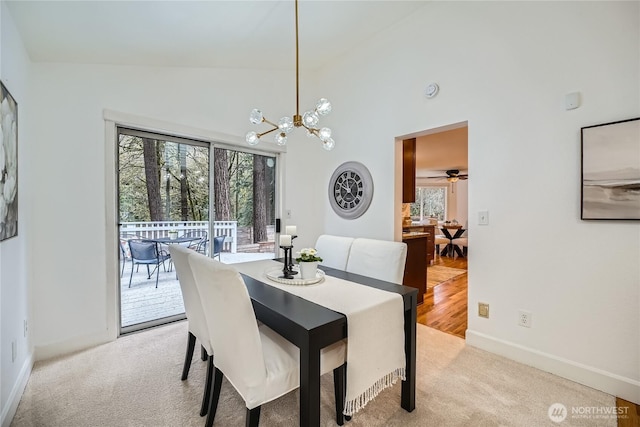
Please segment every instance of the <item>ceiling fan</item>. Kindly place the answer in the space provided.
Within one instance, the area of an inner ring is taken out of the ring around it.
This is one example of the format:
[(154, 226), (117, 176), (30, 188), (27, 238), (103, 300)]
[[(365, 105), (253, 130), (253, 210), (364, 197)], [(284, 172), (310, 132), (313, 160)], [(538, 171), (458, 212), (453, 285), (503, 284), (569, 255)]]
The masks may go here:
[(428, 178), (437, 179), (445, 178), (450, 182), (456, 182), (459, 180), (467, 180), (468, 178), (468, 174), (461, 174), (460, 175), (459, 170), (452, 170), (454, 169), (445, 171), (446, 175), (447, 176), (438, 176), (430, 177)]

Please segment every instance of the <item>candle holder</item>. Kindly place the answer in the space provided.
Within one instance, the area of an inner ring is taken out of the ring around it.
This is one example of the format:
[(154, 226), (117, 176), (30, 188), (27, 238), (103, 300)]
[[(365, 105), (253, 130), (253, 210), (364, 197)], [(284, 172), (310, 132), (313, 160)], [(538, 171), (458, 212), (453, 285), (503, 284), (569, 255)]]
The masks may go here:
[(291, 252), (289, 259), (289, 261), (288, 268), (292, 275), (293, 274), (297, 274), (297, 272), (293, 271), (294, 264), (293, 259), (292, 253), (293, 245), (293, 240), (298, 237), (297, 235), (293, 235), (291, 236), (292, 244), (290, 248)]
[(295, 271), (293, 271), (292, 250), (293, 246), (280, 246), (280, 248), (284, 250), (285, 255), (284, 259), (283, 274), (280, 278), (291, 279), (298, 273)]

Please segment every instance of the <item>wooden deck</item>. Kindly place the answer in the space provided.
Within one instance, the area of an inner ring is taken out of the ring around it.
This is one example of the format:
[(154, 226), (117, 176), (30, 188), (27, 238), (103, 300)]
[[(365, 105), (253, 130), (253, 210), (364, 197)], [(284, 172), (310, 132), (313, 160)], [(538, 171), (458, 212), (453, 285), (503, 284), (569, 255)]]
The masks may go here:
[[(139, 266), (139, 272), (134, 272), (130, 287), (128, 286), (131, 273), (131, 263), (127, 261), (121, 281), (121, 326), (125, 327), (184, 313), (184, 306), (179, 283), (176, 278), (175, 268), (170, 272), (166, 272), (160, 267), (158, 287), (155, 287), (155, 274), (148, 280), (145, 266)], [(230, 264), (256, 260), (273, 258), (273, 253), (221, 253), (221, 261)]]

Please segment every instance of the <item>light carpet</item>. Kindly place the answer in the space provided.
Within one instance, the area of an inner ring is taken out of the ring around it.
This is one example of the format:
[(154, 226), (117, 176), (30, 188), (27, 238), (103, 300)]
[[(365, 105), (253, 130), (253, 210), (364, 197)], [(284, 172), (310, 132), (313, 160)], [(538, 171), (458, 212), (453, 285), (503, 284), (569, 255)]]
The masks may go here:
[[(187, 322), (181, 322), (120, 338), (113, 342), (69, 355), (36, 363), (11, 426), (168, 426), (203, 426), (205, 421), (199, 414), (206, 365), (195, 354), (188, 380), (180, 381), (187, 336)], [(615, 405), (615, 397), (467, 345), (464, 340), (418, 324), (416, 408), (411, 414), (400, 408), (400, 383), (384, 391), (344, 426), (524, 426), (556, 426), (548, 416), (548, 408), (555, 403), (561, 403), (568, 407), (610, 407)], [(260, 426), (296, 426), (298, 422), (298, 391), (262, 406)], [(244, 426), (245, 409), (242, 400), (229, 383), (224, 380), (215, 425), (220, 426)], [(323, 376), (321, 384), (321, 426), (335, 426), (332, 374)], [(567, 426), (616, 426), (616, 419), (575, 419), (570, 416), (560, 425)]]
[(439, 284), (463, 274), (467, 273), (467, 270), (443, 266), (437, 265), (427, 266), (427, 289), (432, 288)]

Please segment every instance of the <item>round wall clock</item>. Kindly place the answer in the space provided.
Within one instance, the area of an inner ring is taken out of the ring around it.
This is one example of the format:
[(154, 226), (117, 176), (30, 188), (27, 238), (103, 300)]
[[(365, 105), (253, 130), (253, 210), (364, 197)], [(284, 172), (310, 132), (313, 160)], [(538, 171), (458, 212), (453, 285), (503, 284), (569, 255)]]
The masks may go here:
[(373, 181), (370, 173), (364, 165), (358, 162), (350, 161), (342, 164), (336, 168), (331, 177), (328, 188), (328, 195), (331, 206), (338, 215), (346, 219), (354, 219), (359, 217), (366, 212), (371, 202), (373, 194)]

